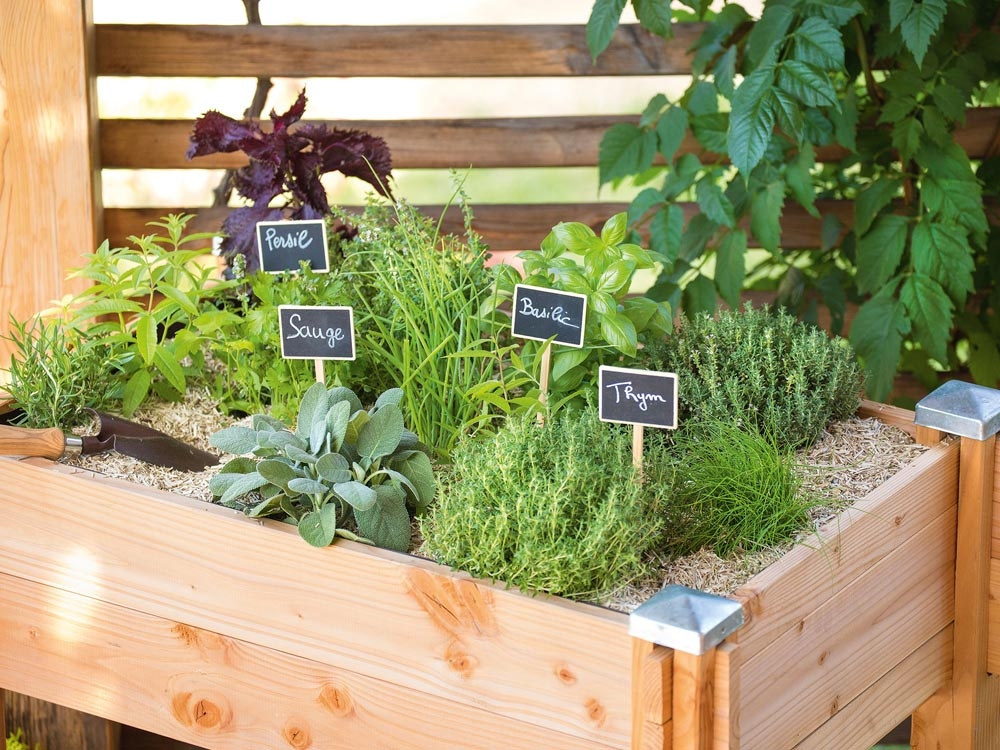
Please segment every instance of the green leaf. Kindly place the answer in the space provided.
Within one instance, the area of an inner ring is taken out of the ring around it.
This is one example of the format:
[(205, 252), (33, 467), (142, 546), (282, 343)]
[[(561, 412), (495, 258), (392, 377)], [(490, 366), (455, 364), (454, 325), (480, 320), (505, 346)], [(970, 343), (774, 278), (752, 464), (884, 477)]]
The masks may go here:
[(157, 370), (171, 386), (181, 393), (185, 392), (187, 385), (183, 369), (180, 364), (170, 351), (162, 347), (157, 347), (153, 353), (153, 363)]
[(855, 202), (855, 231), (860, 235), (866, 233), (881, 210), (890, 204), (893, 199), (898, 195), (901, 185), (901, 180), (890, 176), (883, 176), (871, 183), (860, 192)]
[(370, 420), (361, 429), (357, 443), (357, 451), (362, 458), (372, 462), (383, 456), (389, 455), (397, 449), (404, 431), (404, 422), (402, 413), (398, 406), (390, 404), (384, 406), (372, 414)]
[(631, 123), (617, 123), (607, 130), (600, 143), (598, 156), (599, 174), (599, 184), (603, 185), (614, 180), (631, 176), (643, 171), (652, 165), (657, 149), (657, 133), (653, 130), (642, 129)]
[(642, 26), (658, 36), (669, 38), (672, 31), (671, 27), (672, 15), (669, 0), (631, 0), (637, 19)]
[(910, 116), (897, 123), (892, 132), (892, 142), (894, 147), (900, 151), (900, 156), (905, 160), (912, 158), (920, 148), (924, 131), (922, 123), (915, 117)]
[(604, 292), (616, 297), (628, 291), (636, 267), (633, 261), (620, 260), (609, 264), (597, 280), (595, 284), (595, 291)]
[(307, 477), (297, 477), (288, 481), (287, 486), (290, 494), (305, 494), (310, 495), (323, 494), (329, 491), (329, 487), (321, 482)]
[(207, 439), (210, 445), (228, 453), (239, 455), (249, 453), (257, 446), (257, 434), (256, 430), (240, 425), (234, 425), (215, 432)]
[(696, 197), (700, 208), (714, 223), (731, 228), (735, 225), (735, 213), (732, 205), (723, 192), (719, 184), (713, 179), (711, 174), (696, 182)]
[(303, 395), (300, 402), (297, 419), (296, 433), (302, 440), (308, 440), (317, 422), (325, 418), (330, 402), (326, 386), (320, 382), (316, 382), (309, 387)]
[(690, 121), (692, 133), (703, 148), (709, 151), (719, 154), (726, 154), (730, 147), (727, 138), (729, 123), (729, 115), (721, 112), (714, 112), (695, 116)]
[(683, 142), (688, 126), (688, 115), (686, 110), (678, 106), (672, 106), (662, 115), (657, 123), (655, 131), (657, 138), (657, 149), (669, 163)]
[(634, 357), (637, 351), (638, 339), (636, 330), (631, 320), (623, 314), (618, 313), (607, 315), (601, 315), (599, 321), (601, 332), (605, 340), (612, 346), (627, 356)]
[(784, 181), (776, 180), (764, 185), (752, 195), (751, 202), (750, 224), (752, 232), (762, 247), (773, 253), (777, 253), (781, 240), (781, 219), (784, 200)]
[(858, 291), (862, 293), (875, 293), (891, 278), (896, 275), (906, 247), (909, 223), (907, 218), (892, 213), (880, 217), (870, 231), (858, 239), (857, 250), (857, 273), (856, 280)]
[(894, 6), (910, 6), (900, 24), (902, 37), (906, 46), (913, 55), (917, 65), (921, 66), (932, 39), (941, 26), (948, 8), (948, 0), (922, 0), (918, 2), (895, 0), (890, 0), (890, 14), (892, 18)]
[(361, 511), (356, 508), (354, 514), (360, 532), (378, 546), (403, 552), (408, 551), (410, 535), (410, 521), (405, 502), (405, 494), (402, 488), (389, 484), (385, 484), (377, 486), (377, 503), (367, 510)]
[(316, 461), (315, 468), (317, 473), (324, 479), (335, 484), (342, 484), (351, 480), (350, 464), (344, 456), (338, 453), (325, 453)]
[(550, 374), (552, 381), (558, 381), (563, 377), (571, 370), (585, 361), (589, 355), (588, 349), (584, 348), (559, 347), (554, 350), (552, 357), (552, 364)]
[(409, 480), (416, 492), (415, 512), (418, 514), (423, 513), (433, 500), (436, 488), (431, 461), (424, 452), (416, 450), (392, 461), (391, 466)]
[(135, 326), (134, 331), (136, 346), (143, 361), (147, 366), (151, 365), (156, 351), (158, 342), (157, 331), (157, 321), (152, 314), (144, 312), (135, 316)]
[(716, 61), (711, 72), (714, 80), (721, 94), (726, 98), (731, 100), (735, 90), (736, 67), (738, 56), (737, 46), (733, 45), (728, 48)]
[(403, 390), (397, 386), (386, 390), (378, 396), (372, 410), (376, 410), (388, 404), (399, 406), (402, 402), (404, 394)]
[(586, 40), (592, 60), (596, 62), (599, 55), (607, 48), (620, 21), (620, 17), (626, 5), (626, 0), (595, 0), (586, 27)]
[(841, 69), (844, 63), (844, 47), (840, 33), (830, 22), (819, 17), (814, 16), (805, 19), (794, 33), (793, 58), (821, 69)]
[(366, 510), (372, 507), (375, 503), (377, 499), (375, 490), (358, 481), (349, 481), (347, 482), (335, 484), (333, 489), (336, 494), (356, 510)]
[(838, 102), (836, 94), (828, 74), (823, 70), (797, 60), (786, 60), (781, 63), (778, 73), (778, 83), (781, 88), (808, 106), (837, 106)]
[[(294, 479), (302, 477), (301, 473), (282, 461), (274, 459), (266, 459), (258, 462), (256, 471), (270, 483), (279, 487), (287, 493), (289, 486), (289, 482)], [(319, 490), (314, 490), (311, 492), (325, 491), (325, 487)], [(300, 490), (297, 492), (302, 492), (305, 490)]]
[[(189, 296), (174, 286), (161, 282), (156, 286), (156, 290), (166, 298), (172, 302), (189, 316), (193, 317), (198, 314), (198, 307)], [(157, 305), (158, 309), (161, 306)]]
[(745, 276), (745, 257), (747, 246), (747, 237), (745, 231), (739, 230), (725, 234), (718, 247), (716, 257), (715, 282), (721, 296), (734, 310), (739, 307), (739, 298)]
[(657, 212), (650, 221), (650, 248), (663, 255), (670, 264), (677, 258), (682, 237), (684, 222), (683, 210), (678, 204), (670, 204)]
[(849, 341), (865, 364), (866, 372), (866, 391), (869, 397), (875, 400), (884, 400), (891, 391), (898, 363), (904, 334), (909, 331), (909, 324), (902, 305), (894, 296), (898, 281), (886, 286), (876, 295), (860, 306), (850, 328)]
[(748, 37), (747, 48), (748, 68), (754, 71), (764, 65), (772, 65), (778, 52), (783, 49), (786, 37), (796, 17), (795, 11), (786, 5), (770, 3), (765, 3), (763, 12), (760, 18), (753, 26)]
[(148, 395), (152, 379), (151, 373), (145, 369), (139, 369), (127, 381), (123, 390), (122, 408), (124, 416), (128, 417), (131, 416)]
[(657, 93), (650, 99), (641, 115), (639, 124), (641, 128), (645, 128), (651, 125), (659, 119), (664, 109), (669, 106), (669, 101), (664, 93)]
[(564, 248), (571, 252), (583, 254), (592, 248), (597, 237), (593, 230), (587, 225), (581, 222), (561, 222), (552, 228), (552, 232)]
[(689, 317), (702, 313), (713, 313), (717, 303), (716, 287), (712, 280), (700, 273), (695, 279), (688, 283), (683, 292), (683, 301), (684, 313)]
[(820, 214), (815, 205), (816, 194), (812, 178), (812, 170), (815, 165), (815, 153), (811, 143), (806, 143), (795, 158), (786, 164), (785, 181), (791, 193), (795, 198), (812, 216), (819, 218)]
[(318, 511), (308, 511), (304, 513), (298, 522), (298, 530), (301, 537), (312, 546), (319, 547), (325, 547), (331, 544), (337, 532), (337, 510), (334, 504), (326, 504)]
[(914, 271), (938, 282), (947, 290), (949, 296), (959, 308), (964, 307), (967, 295), (975, 291), (974, 273), (975, 269), (974, 253), (964, 232), (956, 226), (942, 224), (925, 220), (918, 223), (914, 229), (911, 249)]
[(929, 356), (941, 363), (947, 363), (947, 346), (950, 336), (953, 307), (951, 301), (940, 284), (930, 277), (920, 273), (914, 273), (907, 278), (900, 292), (900, 298), (912, 321), (914, 334)]
[(237, 475), (229, 484), (225, 491), (220, 498), (219, 502), (224, 504), (257, 490), (267, 484), (267, 480), (255, 471), (250, 473)]
[(624, 241), (627, 235), (628, 229), (628, 218), (626, 212), (619, 212), (606, 220), (600, 233), (600, 237), (603, 242), (610, 246), (618, 245)]
[(977, 182), (947, 178), (938, 179), (935, 175), (929, 175), (923, 181), (921, 194), (926, 209), (932, 215), (937, 214), (938, 223), (953, 222), (965, 228), (979, 238), (979, 242), (984, 242), (989, 229), (983, 206), (982, 193)]
[(728, 138), (730, 157), (734, 165), (744, 174), (748, 175), (761, 160), (771, 139), (775, 120), (775, 106), (773, 97), (770, 92), (774, 82), (775, 66), (769, 65), (755, 71), (745, 78), (734, 94), (729, 125)]
[(326, 414), (325, 423), (325, 429), (330, 439), (330, 450), (335, 452), (340, 450), (346, 437), (351, 415), (350, 403), (345, 400), (334, 403)]
[(852, 87), (846, 93), (841, 100), (839, 109), (832, 110), (829, 114), (834, 127), (836, 141), (851, 152), (857, 151), (857, 138), (858, 120), (857, 97), (856, 91)]

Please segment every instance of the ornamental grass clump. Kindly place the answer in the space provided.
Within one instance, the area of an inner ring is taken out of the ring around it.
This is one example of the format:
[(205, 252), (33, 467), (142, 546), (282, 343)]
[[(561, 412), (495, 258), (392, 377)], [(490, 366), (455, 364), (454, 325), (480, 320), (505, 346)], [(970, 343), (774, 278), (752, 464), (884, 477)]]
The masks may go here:
[(723, 557), (739, 552), (756, 552), (788, 541), (808, 525), (809, 511), (816, 502), (802, 491), (802, 479), (796, 471), (796, 455), (791, 449), (778, 447), (764, 434), (745, 430), (729, 421), (707, 420), (688, 425), (676, 435), (677, 478), (671, 497), (671, 504), (681, 515), (670, 525), (668, 546), (675, 554), (686, 554), (706, 547)]
[(701, 315), (682, 319), (672, 335), (647, 347), (640, 355), (646, 368), (677, 373), (681, 421), (721, 420), (730, 422), (766, 434), (778, 446), (799, 447), (813, 443), (829, 421), (851, 416), (859, 407), (863, 378), (855, 353), (846, 340), (832, 337), (781, 310), (757, 309), (747, 306), (741, 311), (722, 311), (716, 316)]
[(656, 475), (666, 463), (649, 455), (647, 481), (640, 481), (631, 459), (631, 431), (599, 421), (595, 408), (589, 406), (581, 410), (563, 410), (541, 424), (529, 415), (512, 415), (496, 433), (458, 442), (453, 452), (453, 464), (439, 476), (439, 497), (421, 522), (426, 551), (438, 561), (481, 577), (495, 579), (528, 592), (547, 592), (571, 598), (589, 597), (609, 591), (636, 576), (645, 552), (658, 542), (663, 521), (656, 490), (666, 486)]

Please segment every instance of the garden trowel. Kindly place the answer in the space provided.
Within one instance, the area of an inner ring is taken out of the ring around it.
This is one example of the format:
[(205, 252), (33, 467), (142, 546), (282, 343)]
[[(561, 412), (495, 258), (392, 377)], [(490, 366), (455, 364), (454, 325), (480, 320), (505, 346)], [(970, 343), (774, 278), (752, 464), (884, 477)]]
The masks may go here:
[(89, 410), (96, 419), (98, 430), (96, 435), (67, 435), (58, 427), (36, 429), (0, 424), (0, 455), (38, 456), (53, 459), (79, 454), (89, 454), (112, 450), (155, 465), (186, 471), (200, 471), (221, 461), (218, 456), (190, 445), (157, 430), (113, 415)]

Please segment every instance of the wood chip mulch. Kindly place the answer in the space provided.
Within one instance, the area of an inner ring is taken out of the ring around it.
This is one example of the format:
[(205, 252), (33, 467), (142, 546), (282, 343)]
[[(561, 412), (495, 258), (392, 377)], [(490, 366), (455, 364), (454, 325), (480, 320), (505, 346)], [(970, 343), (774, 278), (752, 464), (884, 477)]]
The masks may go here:
[[(858, 417), (830, 424), (819, 440), (807, 451), (800, 453), (800, 468), (804, 492), (818, 499), (812, 515), (813, 529), (836, 517), (843, 508), (866, 495), (927, 449), (915, 443), (905, 431), (884, 424), (876, 419)], [(677, 583), (711, 593), (728, 595), (793, 547), (792, 542), (778, 547), (723, 559), (706, 549), (678, 559), (651, 559), (648, 578), (612, 593), (596, 603), (628, 613), (665, 585)], [(183, 472), (149, 465), (125, 455), (110, 452), (67, 459), (66, 463), (109, 476), (207, 501), (213, 500), (207, 488), (209, 479), (221, 467), (213, 467), (201, 472)], [(183, 403), (145, 405), (132, 419), (212, 452), (208, 439), (211, 434), (235, 421), (218, 413), (211, 398), (206, 393), (190, 392)], [(812, 533), (812, 528), (802, 531), (803, 537)]]

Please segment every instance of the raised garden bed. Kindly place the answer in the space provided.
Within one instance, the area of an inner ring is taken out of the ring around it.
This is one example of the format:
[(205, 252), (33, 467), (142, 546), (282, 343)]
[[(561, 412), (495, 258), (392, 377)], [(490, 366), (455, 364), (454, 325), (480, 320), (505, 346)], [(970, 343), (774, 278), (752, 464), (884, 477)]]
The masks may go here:
[[(826, 526), (821, 538), (797, 546), (734, 593), (747, 622), (713, 653), (694, 657), (632, 639), (627, 614), (555, 598), (530, 597), (464, 576), (419, 558), (340, 541), (330, 548), (312, 549), (286, 524), (253, 521), (231, 510), (38, 459), (0, 461), (0, 483), (18, 490), (4, 501), (5, 530), (0, 543), (0, 686), (211, 748), (282, 747), (497, 747), (552, 748), (700, 747), (757, 748), (827, 747), (867, 748), (949, 682), (952, 666), (959, 443), (942, 441)], [(866, 405), (869, 412), (912, 430), (912, 414)], [(705, 685), (715, 685), (706, 705)]]

